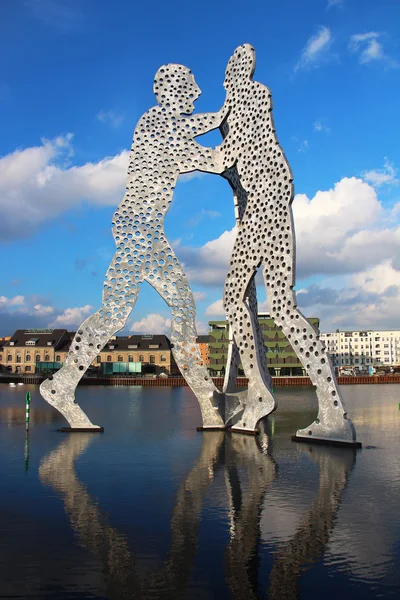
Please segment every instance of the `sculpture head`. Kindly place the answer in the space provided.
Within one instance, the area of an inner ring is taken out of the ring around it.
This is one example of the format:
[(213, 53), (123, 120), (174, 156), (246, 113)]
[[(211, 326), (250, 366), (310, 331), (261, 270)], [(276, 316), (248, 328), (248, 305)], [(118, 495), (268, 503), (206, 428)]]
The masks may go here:
[(177, 64), (168, 64), (160, 67), (155, 76), (153, 88), (158, 103), (163, 107), (167, 108), (171, 111), (181, 114), (191, 114), (194, 109), (194, 103), (201, 93), (201, 91), (197, 84), (191, 71), (183, 65)]
[(255, 70), (255, 49), (249, 44), (244, 44), (235, 49), (233, 54), (230, 58), (227, 65), (224, 86), (227, 91), (232, 88), (237, 87), (238, 82), (251, 80)]

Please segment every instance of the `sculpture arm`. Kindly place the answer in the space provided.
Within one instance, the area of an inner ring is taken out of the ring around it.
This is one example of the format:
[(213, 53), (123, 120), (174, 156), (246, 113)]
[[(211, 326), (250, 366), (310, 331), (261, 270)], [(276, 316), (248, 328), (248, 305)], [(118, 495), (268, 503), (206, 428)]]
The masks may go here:
[(207, 133), (220, 127), (222, 123), (225, 119), (228, 113), (228, 108), (225, 102), (224, 104), (218, 112), (212, 113), (203, 113), (195, 114), (191, 116), (190, 120), (193, 130), (193, 137), (200, 136)]

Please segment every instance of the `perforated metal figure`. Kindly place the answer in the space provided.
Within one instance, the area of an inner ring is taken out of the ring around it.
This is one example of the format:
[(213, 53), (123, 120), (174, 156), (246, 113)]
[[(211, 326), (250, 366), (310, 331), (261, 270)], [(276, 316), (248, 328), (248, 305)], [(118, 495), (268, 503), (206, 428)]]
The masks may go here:
[(262, 267), (270, 314), (290, 342), (316, 389), (319, 409), (317, 418), (310, 426), (297, 432), (299, 436), (355, 442), (355, 431), (352, 423), (348, 418), (329, 358), (315, 330), (297, 308), (295, 290), (295, 248), (293, 219), (291, 206), (294, 196), (293, 177), (287, 160), (278, 142), (272, 117), (272, 103), (270, 89), (252, 79), (255, 68), (255, 52), (252, 46), (246, 44), (237, 48), (228, 63), (224, 85), (227, 92), (226, 104), (229, 111), (227, 122), (222, 128), (225, 139), (220, 148), (226, 170), (225, 174), (234, 190), (237, 202), (237, 233), (224, 292), (224, 306), (233, 336), (225, 385), (226, 392), (232, 391), (232, 382), (236, 377), (236, 369), (239, 358), (249, 382), (248, 394), (240, 397), (242, 408), (230, 422), (235, 429), (254, 431), (258, 420), (273, 411), (276, 407), (267, 371), (264, 344), (258, 328), (254, 278), (258, 269)]
[(218, 409), (221, 396), (208, 374), (196, 343), (195, 302), (185, 274), (166, 237), (164, 230), (164, 218), (169, 208), (179, 175), (196, 170), (213, 173), (222, 172), (215, 152), (198, 144), (193, 138), (220, 126), (223, 113), (192, 115), (195, 101), (201, 93), (190, 70), (182, 65), (170, 64), (160, 68), (155, 76), (154, 89), (158, 104), (143, 115), (136, 126), (129, 160), (128, 177), (125, 195), (114, 216), (113, 233), (117, 249), (105, 278), (102, 307), (82, 323), (73, 341), (64, 367), (40, 386), (44, 398), (61, 412), (73, 428), (96, 428), (74, 400), (76, 386), (88, 367), (112, 335), (124, 326), (138, 296), (140, 283), (147, 281), (162, 296), (172, 311), (171, 339), (175, 361), (199, 401), (204, 427), (223, 427), (224, 423)]

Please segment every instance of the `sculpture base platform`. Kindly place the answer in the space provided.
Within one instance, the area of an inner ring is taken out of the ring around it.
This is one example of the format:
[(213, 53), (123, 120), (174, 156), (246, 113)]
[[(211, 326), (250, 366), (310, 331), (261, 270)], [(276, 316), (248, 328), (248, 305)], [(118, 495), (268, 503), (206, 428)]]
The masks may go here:
[(224, 427), (212, 426), (206, 427), (202, 426), (200, 427), (196, 427), (197, 431), (224, 431), (227, 429)]
[(255, 436), (259, 434), (259, 430), (252, 430), (248, 429), (231, 427), (227, 430), (234, 433), (240, 433), (242, 434)]
[(308, 437), (299, 436), (293, 435), (291, 439), (296, 442), (318, 444), (329, 445), (338, 447), (358, 449), (362, 448), (361, 442), (349, 442), (341, 440), (314, 438), (312, 436)]
[(104, 432), (104, 428), (102, 427), (88, 428), (77, 428), (67, 427), (63, 427), (58, 430), (58, 431), (63, 432), (72, 432), (77, 433), (82, 432), (86, 433), (91, 432), (96, 433), (100, 432)]

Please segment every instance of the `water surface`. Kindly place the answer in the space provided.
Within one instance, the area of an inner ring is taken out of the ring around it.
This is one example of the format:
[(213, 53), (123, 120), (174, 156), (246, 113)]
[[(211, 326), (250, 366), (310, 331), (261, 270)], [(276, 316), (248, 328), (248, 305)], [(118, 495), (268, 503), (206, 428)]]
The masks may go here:
[[(291, 435), (314, 420), (317, 407), (312, 388), (277, 388), (279, 410), (263, 423), (259, 438), (218, 432), (197, 433), (201, 413), (189, 388), (79, 387), (79, 401), (94, 422), (105, 427), (104, 434), (62, 434), (56, 430), (65, 423), (62, 417), (42, 400), (34, 386), (0, 386), (0, 464), (2, 479), (0, 502), (0, 598), (80, 599), (211, 598), (311, 598), (324, 593), (325, 598), (399, 598), (400, 588), (400, 460), (399, 385), (343, 386), (346, 405), (364, 447), (361, 451), (292, 443)], [(28, 440), (25, 434), (25, 392), (32, 392), (31, 428)]]

